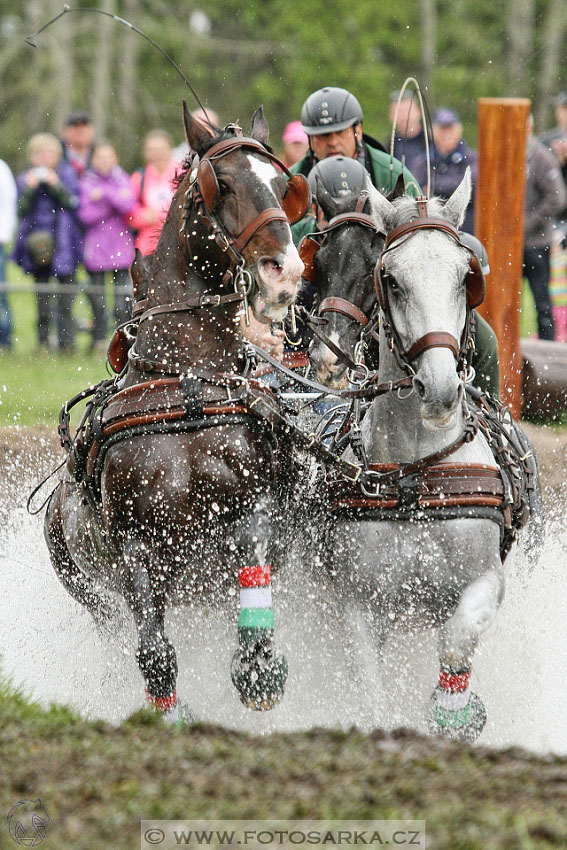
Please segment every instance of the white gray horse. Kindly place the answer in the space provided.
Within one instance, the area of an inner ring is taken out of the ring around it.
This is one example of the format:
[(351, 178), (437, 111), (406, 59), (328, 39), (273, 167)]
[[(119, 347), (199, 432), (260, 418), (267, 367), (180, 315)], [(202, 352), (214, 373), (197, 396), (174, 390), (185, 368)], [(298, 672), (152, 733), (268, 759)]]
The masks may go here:
[[(500, 550), (500, 528), (496, 521), (471, 515), (462, 518), (426, 519), (418, 513), (410, 522), (339, 511), (333, 533), (334, 573), (342, 599), (352, 602), (364, 617), (376, 646), (380, 647), (392, 628), (439, 627), (440, 678), (433, 694), (429, 723), (431, 731), (471, 742), (480, 734), (487, 716), (482, 702), (470, 687), (471, 664), (478, 640), (494, 619), (504, 593), (504, 578)], [(409, 375), (400, 360), (399, 351), (412, 354), (413, 379), (409, 387), (376, 397), (361, 425), (363, 442), (370, 464), (410, 464), (457, 443), (457, 448), (443, 460), (447, 463), (495, 467), (493, 455), (483, 435), (478, 431), (469, 441), (458, 444), (468, 425), (463, 399), (463, 382), (449, 340), (461, 341), (465, 327), (471, 254), (448, 230), (423, 228), (396, 238), (382, 256), (383, 294), (389, 305), (388, 318), (395, 331), (393, 340), (381, 311), (379, 383), (395, 382)], [(406, 196), (391, 203), (373, 189), (371, 193), (372, 214), (380, 230), (387, 234), (424, 214), (459, 228), (470, 200), (471, 182), (469, 173), (447, 203), (434, 198), (418, 211), (418, 202)], [(412, 350), (417, 340), (426, 340)]]

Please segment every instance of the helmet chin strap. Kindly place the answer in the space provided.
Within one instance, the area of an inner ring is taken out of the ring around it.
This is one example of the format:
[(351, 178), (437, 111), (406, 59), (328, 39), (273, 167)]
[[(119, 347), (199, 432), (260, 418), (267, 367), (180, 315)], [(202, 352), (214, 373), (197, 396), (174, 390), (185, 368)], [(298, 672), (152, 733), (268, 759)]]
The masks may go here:
[(356, 129), (357, 126), (361, 126), (361, 124), (356, 124), (358, 125), (353, 125), (353, 129), (355, 144), (355, 158), (358, 160), (362, 160), (362, 164), (366, 166), (365, 161), (362, 134), (360, 134), (360, 138), (357, 136)]

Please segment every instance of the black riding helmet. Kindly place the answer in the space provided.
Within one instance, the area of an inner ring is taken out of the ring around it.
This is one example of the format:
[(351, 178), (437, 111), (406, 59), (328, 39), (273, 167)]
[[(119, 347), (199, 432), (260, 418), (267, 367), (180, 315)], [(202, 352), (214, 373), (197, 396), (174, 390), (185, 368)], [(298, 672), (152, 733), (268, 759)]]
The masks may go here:
[(362, 109), (359, 102), (351, 93), (344, 89), (336, 87), (325, 87), (311, 94), (304, 103), (301, 112), (301, 121), (303, 129), (308, 136), (315, 135), (320, 135), (332, 132), (338, 132), (348, 127), (360, 124), (363, 118)]
[(341, 155), (337, 155), (319, 161), (310, 171), (308, 177), (308, 183), (312, 198), (316, 203), (317, 199), (318, 184), (317, 177), (322, 186), (335, 201), (339, 201), (344, 197), (350, 194), (359, 195), (365, 186), (367, 175), (366, 169), (355, 159)]
[(487, 252), (481, 241), (473, 235), (467, 232), (460, 231), (459, 236), (462, 243), (474, 253), (479, 263), (481, 269), (484, 275), (489, 274), (490, 269)]

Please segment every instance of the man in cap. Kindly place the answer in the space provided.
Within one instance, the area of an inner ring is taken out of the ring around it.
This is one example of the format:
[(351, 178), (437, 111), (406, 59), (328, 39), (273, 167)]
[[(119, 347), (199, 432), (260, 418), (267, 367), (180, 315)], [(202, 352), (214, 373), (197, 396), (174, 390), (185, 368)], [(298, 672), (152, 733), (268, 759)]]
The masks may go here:
[[(465, 232), (474, 233), (474, 193), (477, 177), (477, 153), (468, 147), (463, 138), (463, 127), (456, 112), (444, 106), (435, 113), (432, 125), (434, 144), (430, 150), (431, 184), (431, 195), (449, 198), (461, 182), (469, 165), (470, 165), (473, 190), (462, 228)], [(425, 153), (413, 163), (414, 173), (423, 188), (427, 186), (427, 159)]]
[(62, 134), (63, 159), (70, 163), (80, 178), (90, 165), (92, 153), (95, 129), (88, 113), (83, 110), (74, 110), (67, 116)]

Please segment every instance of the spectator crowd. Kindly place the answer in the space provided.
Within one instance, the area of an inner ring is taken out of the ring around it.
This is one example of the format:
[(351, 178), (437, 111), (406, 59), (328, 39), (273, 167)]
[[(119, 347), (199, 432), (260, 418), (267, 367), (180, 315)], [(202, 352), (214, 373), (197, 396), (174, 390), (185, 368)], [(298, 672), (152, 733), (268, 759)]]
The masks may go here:
[[(92, 313), (91, 332), (93, 351), (105, 352), (110, 329), (128, 321), (131, 311), (131, 285), (129, 270), (136, 247), (145, 255), (154, 250), (174, 192), (174, 178), (188, 149), (185, 143), (176, 147), (166, 130), (152, 129), (143, 140), (143, 163), (131, 176), (120, 166), (117, 151), (111, 141), (95, 137), (95, 129), (86, 111), (71, 111), (59, 138), (49, 133), (37, 133), (27, 143), (27, 167), (15, 180), (8, 165), (0, 159), (0, 350), (12, 347), (12, 318), (6, 287), (6, 259), (12, 258), (33, 280), (37, 302), (37, 350), (56, 348), (63, 353), (75, 350), (75, 327), (72, 312), (78, 266), (83, 264), (89, 278), (85, 291)], [(534, 296), (540, 338), (567, 341), (567, 91), (554, 98), (557, 126), (536, 139), (531, 118), (527, 126), (524, 273)], [(419, 190), (449, 198), (470, 165), (474, 188), (477, 182), (477, 153), (464, 141), (462, 122), (453, 108), (440, 107), (433, 116), (428, 146), (417, 100), (410, 91), (392, 93), (390, 113), (393, 134), (382, 145), (405, 165)], [(317, 153), (313, 139), (321, 146), (322, 136), (307, 137), (299, 120), (289, 122), (283, 134), (280, 154), (287, 167)], [(474, 234), (474, 193), (462, 230)], [(195, 117), (218, 125), (218, 117), (211, 110), (206, 117), (199, 110)], [(108, 295), (113, 290), (113, 314), (109, 314)]]

